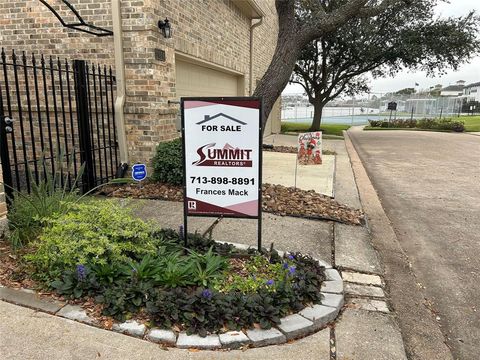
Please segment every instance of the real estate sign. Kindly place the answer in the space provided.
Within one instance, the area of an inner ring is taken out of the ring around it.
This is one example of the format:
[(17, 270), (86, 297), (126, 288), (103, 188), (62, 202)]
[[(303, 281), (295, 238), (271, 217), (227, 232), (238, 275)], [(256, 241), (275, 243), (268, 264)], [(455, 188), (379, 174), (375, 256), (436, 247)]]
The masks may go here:
[(181, 98), (183, 142), (184, 146), (185, 216), (217, 216), (247, 218), (259, 218), (261, 210), (261, 100), (256, 98)]

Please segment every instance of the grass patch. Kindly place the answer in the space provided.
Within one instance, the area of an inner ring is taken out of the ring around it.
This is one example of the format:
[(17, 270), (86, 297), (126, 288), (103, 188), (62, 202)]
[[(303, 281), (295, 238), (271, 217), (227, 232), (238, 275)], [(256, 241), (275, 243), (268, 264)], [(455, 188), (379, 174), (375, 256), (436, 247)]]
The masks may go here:
[(464, 122), (465, 126), (465, 131), (470, 132), (480, 132), (480, 116), (462, 116), (458, 118), (457, 119)]
[[(309, 129), (312, 123), (302, 123), (286, 122), (282, 122), (281, 128), (281, 132), (284, 133), (290, 132), (299, 133), (309, 132)], [(350, 127), (350, 125), (340, 124), (321, 124), (321, 130), (324, 135), (330, 135), (339, 136), (343, 137), (343, 130), (348, 130)]]

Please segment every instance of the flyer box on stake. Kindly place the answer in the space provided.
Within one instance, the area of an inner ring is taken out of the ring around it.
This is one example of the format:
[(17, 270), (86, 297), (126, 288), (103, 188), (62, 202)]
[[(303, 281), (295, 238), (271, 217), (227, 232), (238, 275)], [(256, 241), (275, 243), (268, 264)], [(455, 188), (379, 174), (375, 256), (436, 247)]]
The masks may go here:
[(181, 98), (183, 140), (184, 144), (185, 206), (186, 216), (205, 216), (251, 218), (259, 218), (261, 210), (261, 100), (257, 98)]

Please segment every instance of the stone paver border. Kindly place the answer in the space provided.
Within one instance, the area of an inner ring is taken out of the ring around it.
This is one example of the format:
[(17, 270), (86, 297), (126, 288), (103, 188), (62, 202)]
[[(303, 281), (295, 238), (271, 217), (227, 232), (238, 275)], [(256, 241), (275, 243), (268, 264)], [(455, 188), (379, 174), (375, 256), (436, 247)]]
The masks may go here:
[[(281, 319), (281, 324), (270, 329), (251, 329), (244, 331), (232, 331), (222, 334), (213, 334), (203, 338), (197, 335), (188, 335), (183, 331), (177, 335), (174, 331), (156, 328), (148, 329), (144, 325), (131, 320), (123, 323), (115, 323), (111, 330), (153, 342), (185, 349), (192, 348), (209, 350), (222, 348), (227, 349), (233, 349), (248, 345), (254, 347), (283, 344), (293, 339), (303, 338), (324, 328), (337, 317), (344, 304), (344, 290), (343, 281), (339, 272), (323, 261), (317, 260), (321, 266), (325, 267), (326, 280), (322, 286), (321, 292), (323, 299), (321, 304), (306, 307), (298, 313), (289, 315)], [(38, 309), (59, 316), (93, 326), (98, 326), (97, 322), (88, 316), (80, 306), (71, 305), (40, 298), (31, 290), (26, 289), (14, 290), (0, 286), (0, 299), (16, 304)], [(246, 249), (250, 247), (242, 244), (228, 243), (240, 249)], [(283, 256), (284, 252), (278, 251), (279, 255)]]

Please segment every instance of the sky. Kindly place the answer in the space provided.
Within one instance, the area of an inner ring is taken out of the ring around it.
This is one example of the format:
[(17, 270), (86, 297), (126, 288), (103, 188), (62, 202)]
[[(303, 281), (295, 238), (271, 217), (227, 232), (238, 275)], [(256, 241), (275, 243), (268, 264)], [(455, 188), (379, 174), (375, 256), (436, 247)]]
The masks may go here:
[[(419, 84), (418, 89), (426, 89), (437, 84), (441, 84), (445, 86), (456, 83), (459, 80), (465, 80), (467, 83), (480, 82), (480, 56), (472, 59), (470, 62), (459, 67), (457, 71), (447, 69), (446, 75), (434, 77), (429, 77), (423, 72), (413, 72), (406, 70), (399, 73), (394, 77), (373, 79), (370, 83), (372, 93), (383, 93), (400, 90), (401, 89), (415, 86), (415, 82)], [(437, 7), (436, 11), (439, 16), (459, 16), (466, 15), (471, 10), (476, 10), (480, 15), (480, 0), (450, 0), (449, 3), (441, 2)], [(287, 86), (283, 93), (304, 93), (303, 88), (299, 85), (292, 84)]]

